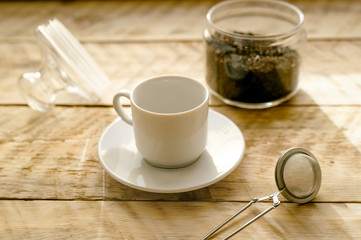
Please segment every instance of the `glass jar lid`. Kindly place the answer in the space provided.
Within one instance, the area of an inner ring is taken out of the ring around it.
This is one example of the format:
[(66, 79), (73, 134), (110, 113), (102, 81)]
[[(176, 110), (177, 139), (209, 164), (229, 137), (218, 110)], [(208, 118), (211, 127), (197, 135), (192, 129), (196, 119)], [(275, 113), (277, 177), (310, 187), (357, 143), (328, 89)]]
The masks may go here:
[(90, 101), (95, 102), (99, 101), (104, 91), (110, 83), (110, 81), (98, 65), (86, 50), (64, 25), (58, 19), (53, 19), (44, 24), (37, 27), (34, 32), (39, 45), (42, 51), (43, 61), (40, 71), (32, 73), (24, 73), (19, 80), (19, 88), (24, 97), (27, 101), (29, 106), (36, 110), (45, 112), (51, 109), (55, 104), (56, 97), (59, 92), (64, 91), (75, 93), (85, 98)]

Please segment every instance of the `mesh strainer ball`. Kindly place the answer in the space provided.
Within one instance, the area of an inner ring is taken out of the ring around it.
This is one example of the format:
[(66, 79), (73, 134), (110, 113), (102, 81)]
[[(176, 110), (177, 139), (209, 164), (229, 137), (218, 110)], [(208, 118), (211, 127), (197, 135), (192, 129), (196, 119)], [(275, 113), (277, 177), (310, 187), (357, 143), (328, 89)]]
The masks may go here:
[(305, 149), (301, 148), (291, 148), (282, 154), (277, 163), (275, 170), (275, 178), (278, 189), (280, 190), (284, 189), (281, 194), (290, 201), (301, 204), (306, 203), (310, 201), (315, 197), (319, 190), (321, 183), (321, 170), (316, 158), (312, 153)]

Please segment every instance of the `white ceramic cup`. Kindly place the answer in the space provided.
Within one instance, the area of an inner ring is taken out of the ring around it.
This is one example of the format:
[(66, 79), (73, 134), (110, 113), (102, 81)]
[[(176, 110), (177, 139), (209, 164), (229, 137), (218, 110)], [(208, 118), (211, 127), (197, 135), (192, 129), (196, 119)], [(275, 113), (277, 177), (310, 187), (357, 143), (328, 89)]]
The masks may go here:
[[(139, 151), (143, 156), (146, 161), (155, 166), (166, 168), (176, 168), (185, 166), (195, 161), (204, 152), (207, 141), (208, 121), (208, 107), (209, 93), (206, 87), (199, 82), (190, 78), (179, 76), (161, 76), (146, 80), (135, 86), (131, 91), (127, 90), (121, 90), (114, 96), (113, 101), (114, 108), (119, 116), (127, 123), (133, 125), (136, 145)], [(121, 96), (130, 99), (131, 107), (131, 117), (126, 114), (120, 101)]]

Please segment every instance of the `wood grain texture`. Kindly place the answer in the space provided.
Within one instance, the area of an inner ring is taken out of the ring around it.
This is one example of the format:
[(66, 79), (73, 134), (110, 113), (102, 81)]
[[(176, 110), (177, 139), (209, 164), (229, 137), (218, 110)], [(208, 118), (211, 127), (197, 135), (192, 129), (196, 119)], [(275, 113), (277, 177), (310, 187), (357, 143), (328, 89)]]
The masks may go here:
[[(42, 2), (0, 2), (0, 41), (13, 41), (34, 40), (32, 29), (52, 18), (57, 18), (61, 21), (82, 41), (108, 42), (113, 41), (134, 41), (195, 40), (201, 40), (205, 22), (205, 17), (208, 9), (219, 1), (197, 1), (193, 0), (171, 1), (136, 1), (98, 1)], [(293, 0), (291, 2), (298, 6), (305, 14), (305, 25), (310, 39), (321, 39), (330, 38), (334, 39), (361, 38), (360, 19), (361, 3), (356, 0), (321, 0), (316, 2), (312, 1)]]
[[(110, 79), (112, 85), (104, 92), (101, 102), (97, 103), (87, 101), (77, 96), (68, 94), (60, 94), (57, 100), (57, 104), (78, 105), (85, 105), (100, 104), (111, 105), (113, 95), (122, 88), (130, 88), (141, 81), (151, 77), (168, 74), (175, 74), (188, 76), (205, 83), (205, 70), (204, 45), (200, 42), (169, 42), (165, 43), (118, 43), (106, 44), (90, 43), (84, 45)], [(300, 79), (302, 91), (297, 96), (287, 103), (288, 105), (361, 105), (361, 89), (360, 85), (361, 73), (359, 58), (361, 54), (361, 41), (314, 41), (308, 43), (304, 51), (303, 67)], [(4, 57), (0, 59), (0, 88), (3, 92), (0, 96), (0, 104), (26, 104), (18, 90), (17, 80), (22, 73), (38, 71), (41, 66), (41, 58), (38, 46), (34, 43), (0, 43), (0, 54)], [(213, 98), (211, 104), (221, 106), (221, 102)]]
[[(204, 82), (205, 68), (204, 49), (201, 34), (204, 24), (203, 18), (207, 9), (217, 1), (145, 1), (93, 2), (75, 2), (66, 3), (56, 2), (30, 2), (0, 3), (0, 53), (2, 57), (0, 61), (0, 87), (3, 91), (0, 97), (0, 104), (26, 104), (17, 87), (17, 80), (22, 73), (38, 71), (41, 66), (41, 54), (33, 35), (31, 23), (35, 26), (54, 16), (64, 20), (74, 34), (82, 40), (85, 47), (112, 81), (111, 85), (103, 95), (101, 104), (110, 105), (112, 97), (117, 90), (131, 87), (138, 82), (150, 77), (167, 74), (177, 74), (190, 76)], [(343, 104), (353, 105), (361, 103), (359, 81), (360, 77), (359, 58), (361, 51), (360, 35), (361, 31), (358, 27), (360, 3), (356, 1), (320, 1), (312, 4), (307, 1), (294, 1), (305, 13), (308, 20), (309, 43), (306, 48), (303, 66), (302, 85), (304, 91), (297, 95), (289, 104), (301, 105), (326, 104), (338, 105)], [(62, 93), (58, 98), (58, 104), (89, 105), (96, 104), (76, 96)], [(222, 103), (213, 98), (211, 103), (217, 105)], [(340, 39), (352, 39), (352, 41), (340, 41)], [(144, 22), (148, 24), (144, 30)], [(187, 18), (183, 17), (186, 11)], [(148, 41), (139, 41), (137, 38)]]
[[(217, 203), (195, 202), (153, 202), (101, 201), (0, 201), (0, 238), (5, 239), (45, 239), (49, 238), (56, 239), (153, 239), (200, 239), (214, 227), (242, 207), (246, 203)], [(276, 209), (272, 211), (237, 235), (235, 239), (339, 239), (359, 239), (361, 235), (358, 230), (361, 225), (361, 211), (360, 204), (337, 203), (331, 204), (310, 204), (302, 205), (283, 203)], [(215, 239), (220, 239), (226, 236), (256, 214), (268, 207), (271, 203), (257, 203), (237, 218), (218, 234)]]
[(267, 194), (276, 189), (274, 178), (274, 168), (278, 158), (283, 151), (294, 146), (305, 147), (315, 154), (319, 161), (323, 172), (323, 180), (321, 189), (315, 201), (320, 202), (361, 202), (361, 193), (355, 189), (361, 189), (360, 160), (361, 144), (359, 140), (361, 120), (361, 111), (359, 107), (298, 107), (286, 106), (260, 111), (245, 110), (229, 107), (215, 107), (214, 109), (233, 120), (243, 132), (246, 142), (246, 152), (240, 166), (231, 174), (220, 182), (196, 191), (176, 194), (164, 194), (148, 193), (127, 187), (111, 178), (102, 168), (98, 161), (96, 148), (101, 134), (104, 130), (116, 117), (112, 108), (58, 107), (52, 113), (39, 114), (25, 107), (1, 107), (0, 156), (0, 178), (2, 183), (0, 187), (0, 199), (82, 199), (86, 200), (99, 199), (124, 200), (191, 200), (214, 201), (245, 201), (257, 196)]
[[(301, 205), (290, 203), (281, 197), (281, 205), (238, 235), (235, 239), (361, 239), (361, 137), (361, 70), (360, 66), (361, 46), (361, 2), (357, 0), (290, 0), (304, 11), (309, 41), (305, 49), (301, 81), (302, 89), (293, 99), (277, 107), (261, 111), (240, 109), (226, 106), (215, 98), (211, 98), (211, 108), (230, 118), (242, 131), (246, 141), (246, 152), (241, 164), (226, 178), (210, 186), (195, 191), (172, 194), (147, 193), (128, 187), (111, 178), (102, 168), (97, 158), (97, 145), (102, 132), (117, 117), (110, 105), (113, 94), (121, 88), (130, 88), (146, 78), (166, 74), (178, 74), (193, 77), (204, 83), (204, 48), (202, 38), (206, 12), (219, 0), (201, 1), (189, 0), (175, 1), (167, 0), (138, 1), (56, 1), (0, 2), (0, 235), (1, 239), (199, 239), (253, 198), (269, 195), (275, 190), (274, 169), (277, 159), (284, 150), (296, 146), (305, 147), (315, 154), (321, 166), (323, 179), (320, 191), (312, 203)], [(22, 73), (39, 70), (42, 56), (33, 34), (33, 28), (54, 17), (63, 22), (96, 60), (112, 82), (99, 103), (88, 102), (74, 95), (60, 93), (57, 107), (48, 113), (38, 113), (27, 107), (17, 88), (17, 80)], [(215, 238), (222, 238), (272, 203), (268, 202), (256, 204)]]
[[(217, 1), (191, 1), (115, 1), (89, 2), (77, 1), (64, 3), (58, 2), (1, 3), (0, 32), (2, 32), (1, 40), (28, 40), (33, 38), (32, 29), (38, 25), (52, 18), (57, 18), (65, 24), (81, 41), (125, 41), (134, 40), (147, 41), (171, 39), (201, 39), (203, 30), (205, 23), (205, 16), (208, 10)], [(18, 24), (19, 21), (24, 21), (24, 24)], [(8, 28), (9, 25), (13, 25), (13, 28)]]

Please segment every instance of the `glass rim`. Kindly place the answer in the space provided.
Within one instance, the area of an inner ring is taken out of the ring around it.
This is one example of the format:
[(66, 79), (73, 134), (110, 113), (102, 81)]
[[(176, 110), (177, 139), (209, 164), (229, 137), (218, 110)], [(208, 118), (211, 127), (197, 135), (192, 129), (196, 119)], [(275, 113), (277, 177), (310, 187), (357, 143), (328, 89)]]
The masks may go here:
[[(238, 39), (245, 40), (269, 40), (285, 38), (292, 35), (300, 29), (301, 29), (304, 23), (304, 15), (302, 11), (296, 6), (290, 3), (282, 1), (258, 0), (230, 0), (228, 1), (220, 2), (209, 9), (206, 16), (207, 21), (207, 25), (211, 26), (213, 28), (218, 32), (224, 35), (230, 36)], [(298, 21), (296, 25), (288, 31), (283, 33), (275, 34), (260, 36), (256, 36), (226, 31), (225, 29), (220, 27), (212, 20), (212, 15), (213, 17), (215, 11), (224, 6), (233, 4), (234, 3), (242, 3), (257, 4), (262, 3), (275, 5), (284, 7), (289, 9), (293, 11), (298, 17)]]

